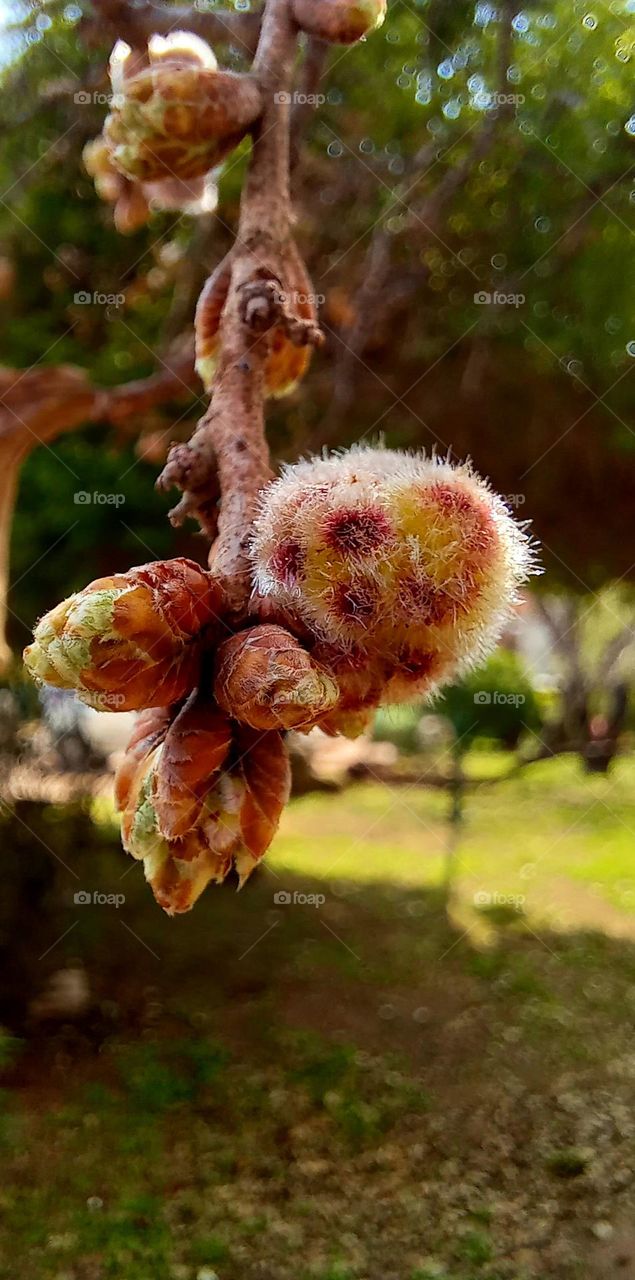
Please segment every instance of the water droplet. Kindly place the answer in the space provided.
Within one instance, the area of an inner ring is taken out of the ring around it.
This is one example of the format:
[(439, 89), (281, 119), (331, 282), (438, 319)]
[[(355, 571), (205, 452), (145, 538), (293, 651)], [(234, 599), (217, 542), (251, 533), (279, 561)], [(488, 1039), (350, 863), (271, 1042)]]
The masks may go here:
[(529, 18), (524, 12), (520, 12), (512, 19), (512, 26), (515, 31), (521, 34), (529, 30), (530, 23)]
[(497, 270), (503, 270), (507, 264), (507, 258), (505, 254), (499, 253), (492, 256), (491, 261), (491, 265)]
[(453, 98), (444, 104), (442, 109), (445, 117), (454, 120), (460, 116), (461, 110), (461, 104), (457, 98)]
[(582, 24), (586, 29), (593, 30), (597, 28), (598, 23), (597, 19), (594, 14), (588, 13), (584, 15), (582, 20)]
[(343, 153), (344, 148), (343, 147), (339, 140), (333, 140), (328, 144), (327, 151), (328, 155), (332, 157), (340, 157)]
[(409, 87), (411, 78), (401, 73), (396, 79), (396, 83), (398, 87), (403, 88)]
[(82, 11), (80, 7), (73, 4), (68, 4), (63, 11), (63, 18), (65, 22), (74, 23), (78, 21), (82, 16)]
[(440, 78), (444, 80), (448, 80), (452, 78), (454, 74), (454, 67), (451, 59), (448, 58), (442, 61), (437, 67), (437, 73)]
[(635, 358), (635, 340), (630, 340), (626, 345), (626, 349), (627, 353), (631, 358)]
[(36, 19), (36, 26), (38, 30), (43, 31), (48, 30), (53, 25), (51, 17), (43, 13), (39, 13)]
[(635, 114), (629, 118), (624, 127), (626, 132), (631, 136), (635, 136)]
[(612, 315), (607, 318), (604, 327), (609, 334), (616, 334), (622, 326), (622, 322), (619, 317)]
[(550, 229), (551, 225), (551, 220), (543, 215), (535, 220), (534, 225), (536, 230), (543, 234), (547, 233)]
[(359, 149), (362, 153), (367, 154), (372, 154), (375, 149), (375, 144), (371, 138), (365, 138), (360, 141), (359, 145)]

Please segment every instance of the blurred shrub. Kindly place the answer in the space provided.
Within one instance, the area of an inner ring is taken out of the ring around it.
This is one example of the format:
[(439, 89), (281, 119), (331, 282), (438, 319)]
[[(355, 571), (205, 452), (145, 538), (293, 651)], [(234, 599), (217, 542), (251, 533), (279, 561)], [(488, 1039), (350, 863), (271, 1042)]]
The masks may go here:
[(501, 648), (481, 667), (470, 673), (461, 681), (447, 688), (438, 709), (451, 723), (462, 750), (467, 750), (475, 739), (484, 737), (493, 739), (508, 749), (515, 749), (524, 732), (538, 733), (542, 722), (537, 696), (520, 662), (515, 654)]
[(380, 708), (376, 715), (374, 724), (373, 737), (376, 741), (384, 741), (392, 743), (399, 750), (400, 754), (412, 754), (420, 750), (421, 744), (418, 732), (418, 726), (421, 718), (422, 708), (420, 703)]

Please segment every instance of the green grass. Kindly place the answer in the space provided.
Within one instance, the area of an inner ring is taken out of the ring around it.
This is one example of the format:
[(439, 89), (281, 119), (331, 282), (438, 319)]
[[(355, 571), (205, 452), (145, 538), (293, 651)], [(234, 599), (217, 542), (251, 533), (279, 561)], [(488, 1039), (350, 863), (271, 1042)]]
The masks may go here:
[[(606, 926), (609, 913), (599, 914), (603, 903), (624, 913), (625, 923), (635, 912), (634, 813), (635, 759), (620, 759), (607, 779), (585, 774), (578, 759), (566, 757), (534, 765), (512, 779), (468, 793), (454, 861), (453, 877), (458, 894), (468, 906), (489, 906), (475, 895), (491, 895), (491, 905), (509, 905), (511, 922), (520, 897), (524, 912), (563, 928), (597, 920)], [(411, 887), (439, 885), (444, 873), (448, 847), (447, 798), (441, 791), (367, 784), (350, 788), (336, 800), (316, 793), (294, 803), (287, 813), (269, 859), (278, 874), (286, 872), (360, 884), (384, 881)], [(472, 773), (480, 777), (500, 771), (500, 755), (482, 752), (469, 757)]]
[[(596, 1280), (589, 1224), (633, 1216), (635, 1143), (631, 1124), (635, 949), (628, 937), (634, 922), (628, 891), (632, 854), (628, 832), (635, 766), (623, 760), (608, 779), (586, 777), (575, 760), (559, 760), (469, 796), (455, 859), (451, 907), (441, 891), (447, 836), (443, 794), (359, 784), (338, 797), (311, 795), (290, 805), (270, 858), (239, 895), (230, 884), (207, 892), (190, 917), (170, 921), (156, 908), (139, 872), (112, 842), (64, 851), (82, 886), (126, 892), (122, 909), (75, 908), (61, 869), (58, 907), (42, 917), (38, 955), (52, 945), (41, 972), (80, 960), (89, 975), (94, 1003), (83, 1021), (26, 1028), (0, 1045), (4, 1076), (0, 1098), (0, 1280), (262, 1280), (402, 1280)], [(474, 905), (475, 893), (526, 895), (522, 911), (499, 900)], [(279, 892), (319, 895), (320, 906), (274, 900)], [(492, 761), (482, 752), (477, 768), (491, 774)], [(566, 1228), (568, 1252), (558, 1252)]]

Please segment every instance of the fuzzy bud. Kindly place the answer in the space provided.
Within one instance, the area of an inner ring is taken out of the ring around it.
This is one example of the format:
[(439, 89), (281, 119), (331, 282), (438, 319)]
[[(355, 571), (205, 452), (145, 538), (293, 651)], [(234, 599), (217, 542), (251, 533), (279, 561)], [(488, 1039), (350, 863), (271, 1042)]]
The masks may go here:
[(198, 682), (202, 632), (216, 625), (219, 608), (218, 589), (210, 575), (188, 559), (153, 562), (110, 577), (99, 579), (46, 614), (35, 629), (33, 643), (25, 650), (24, 661), (32, 677), (60, 688), (74, 689), (82, 701), (99, 710), (132, 710), (147, 707), (168, 706), (186, 696)]
[(292, 10), (295, 20), (300, 28), (311, 35), (327, 41), (341, 43), (353, 43), (380, 27), (384, 21), (387, 7), (386, 0), (292, 0)]
[(111, 112), (105, 121), (104, 134), (114, 166), (126, 176), (145, 182), (153, 182), (168, 178), (190, 180), (209, 171), (237, 146), (261, 113), (262, 103), (258, 83), (251, 76), (218, 69), (212, 50), (199, 39), (182, 32), (165, 38), (153, 37), (148, 46), (149, 66), (126, 68), (131, 56), (128, 46), (119, 41), (111, 60), (111, 75), (114, 91)]
[(489, 652), (498, 638), (521, 583), (532, 569), (532, 549), (525, 531), (512, 519), (503, 501), (467, 466), (454, 467), (437, 459), (358, 447), (345, 454), (293, 465), (264, 490), (253, 542), (253, 565), (257, 591), (311, 631), (332, 654), (328, 662), (317, 647), (314, 656), (336, 675), (344, 699), (347, 683), (332, 662), (339, 652), (352, 662), (351, 680), (362, 685), (346, 709), (353, 710), (382, 701), (401, 701), (434, 688)]
[(268, 624), (254, 627), (236, 635), (221, 644), (217, 652), (215, 695), (220, 706), (235, 719), (257, 729), (287, 729), (314, 724), (336, 704), (339, 694), (337, 684), (320, 666), (316, 664), (295, 638), (282, 627)]

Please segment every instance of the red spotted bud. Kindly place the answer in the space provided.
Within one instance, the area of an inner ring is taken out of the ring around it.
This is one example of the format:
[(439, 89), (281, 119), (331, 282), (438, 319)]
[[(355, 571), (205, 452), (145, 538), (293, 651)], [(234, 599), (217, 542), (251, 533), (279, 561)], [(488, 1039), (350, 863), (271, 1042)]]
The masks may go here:
[[(348, 711), (429, 691), (489, 651), (500, 634), (521, 582), (533, 568), (532, 550), (525, 531), (511, 517), (505, 505), (468, 466), (454, 467), (437, 459), (359, 447), (343, 455), (296, 464), (264, 490), (253, 542), (253, 564), (257, 591), (327, 646), (326, 661), (319, 644), (313, 655), (336, 675), (343, 699), (350, 693)], [(357, 664), (357, 673), (344, 680), (335, 661), (338, 653)]]

